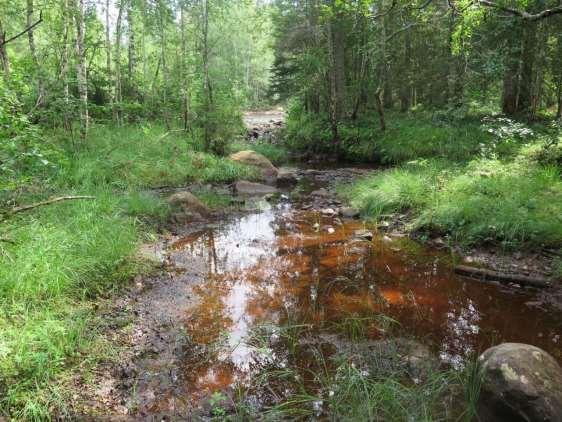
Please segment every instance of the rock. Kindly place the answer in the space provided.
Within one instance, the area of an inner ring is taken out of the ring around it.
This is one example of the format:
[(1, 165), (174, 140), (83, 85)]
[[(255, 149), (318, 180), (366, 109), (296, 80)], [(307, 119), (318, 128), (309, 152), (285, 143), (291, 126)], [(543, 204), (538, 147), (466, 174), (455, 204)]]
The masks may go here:
[(272, 181), (276, 180), (278, 173), (277, 168), (264, 156), (251, 150), (245, 150), (230, 155), (229, 158), (233, 161), (252, 166), (259, 168), (261, 171), (262, 175), (266, 181)]
[(330, 217), (330, 216), (334, 216), (336, 213), (336, 211), (334, 209), (330, 208), (324, 208), (326, 209), (321, 209), (320, 212), (322, 215)]
[(312, 196), (326, 197), (330, 196), (329, 192), (325, 189), (324, 188), (320, 188), (320, 189), (313, 191), (309, 194)]
[(534, 346), (518, 343), (504, 343), (488, 349), (479, 357), (480, 371), (482, 378), (481, 390), (478, 403), (478, 413), (480, 420), (492, 422), (507, 421), (543, 421), (547, 422), (562, 421), (562, 369), (551, 355)]
[(195, 212), (187, 211), (183, 211), (185, 212), (180, 212), (172, 213), (170, 217), (171, 222), (178, 225), (184, 225), (191, 222), (198, 221), (202, 221), (205, 219), (199, 213)]
[(277, 189), (274, 187), (262, 184), (245, 181), (239, 181), (235, 183), (235, 190), (238, 194), (247, 195), (264, 195), (271, 194), (277, 192)]
[(183, 192), (178, 192), (170, 196), (167, 201), (170, 206), (175, 209), (180, 209), (183, 213), (188, 214), (197, 214), (201, 216), (208, 216), (212, 211), (200, 201), (196, 196), (191, 193), (187, 191), (181, 191)]
[(340, 215), (346, 218), (358, 218), (360, 215), (359, 209), (358, 211), (357, 209), (350, 207), (344, 207), (340, 209)]
[(354, 238), (359, 239), (371, 241), (373, 238), (373, 233), (367, 230), (362, 229), (360, 230), (356, 230), (354, 233)]
[(412, 340), (404, 340), (402, 346), (404, 348), (405, 355), (402, 359), (405, 364), (406, 364), (409, 375), (411, 376), (415, 383), (419, 383), (422, 379), (427, 379), (432, 370), (438, 365), (435, 358), (428, 347), (422, 344)]
[(292, 186), (297, 183), (297, 178), (296, 169), (288, 168), (279, 168), (277, 175), (277, 186), (282, 187)]

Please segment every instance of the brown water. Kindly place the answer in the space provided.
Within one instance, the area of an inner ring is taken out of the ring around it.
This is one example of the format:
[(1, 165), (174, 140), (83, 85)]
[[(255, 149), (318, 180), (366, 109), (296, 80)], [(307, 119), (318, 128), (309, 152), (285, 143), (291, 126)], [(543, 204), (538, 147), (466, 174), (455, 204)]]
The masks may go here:
[[(352, 321), (361, 321), (360, 335), (371, 340), (399, 337), (412, 337), (430, 346), (442, 362), (459, 369), (467, 359), (492, 345), (507, 341), (531, 343), (544, 349), (562, 361), (560, 342), (560, 312), (546, 307), (538, 298), (539, 293), (478, 282), (452, 274), (449, 255), (420, 247), (408, 239), (375, 237), (372, 242), (354, 239), (354, 231), (365, 228), (364, 223), (356, 221), (339, 222), (315, 212), (302, 211), (286, 200), (272, 206), (264, 202), (261, 211), (235, 218), (208, 229), (194, 233), (173, 243), (169, 248), (172, 260), (177, 267), (188, 268), (194, 259), (204, 260), (207, 274), (203, 283), (195, 288), (197, 303), (186, 315), (182, 322), (193, 342), (213, 351), (203, 357), (196, 355), (186, 357), (185, 373), (190, 394), (194, 399), (254, 380), (265, 367), (294, 365), (281, 350), (271, 347), (271, 342), (259, 342), (254, 335), (258, 326), (268, 325), (270, 340), (280, 333), (274, 327), (299, 326), (310, 336), (328, 335), (332, 338), (348, 338)], [(306, 346), (302, 346), (298, 365), (307, 366)], [(327, 347), (330, 354), (339, 347), (335, 341), (333, 347)], [(398, 321), (391, 324), (381, 314)]]

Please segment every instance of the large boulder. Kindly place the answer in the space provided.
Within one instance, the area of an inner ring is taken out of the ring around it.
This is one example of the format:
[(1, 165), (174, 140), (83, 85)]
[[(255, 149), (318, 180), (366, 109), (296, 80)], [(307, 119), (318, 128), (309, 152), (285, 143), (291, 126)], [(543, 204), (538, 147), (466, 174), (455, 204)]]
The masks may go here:
[(237, 181), (234, 186), (236, 193), (243, 195), (250, 195), (248, 196), (257, 195), (264, 195), (271, 194), (277, 192), (277, 189), (274, 187), (262, 184), (245, 181)]
[(562, 421), (562, 369), (552, 356), (535, 346), (517, 343), (504, 343), (488, 349), (479, 357), (482, 382), (478, 405), (478, 412), (480, 420), (490, 422), (508, 421), (513, 422), (529, 422), (540, 421), (549, 422)]
[(244, 150), (230, 155), (229, 158), (233, 161), (252, 166), (256, 167), (260, 170), (262, 175), (266, 181), (271, 182), (275, 181), (277, 177), (278, 173), (278, 169), (264, 156), (254, 151), (250, 150)]
[(171, 207), (173, 212), (171, 216), (172, 221), (177, 224), (184, 224), (193, 221), (197, 221), (209, 216), (211, 210), (205, 205), (193, 194), (187, 191), (184, 191), (175, 193), (166, 200)]

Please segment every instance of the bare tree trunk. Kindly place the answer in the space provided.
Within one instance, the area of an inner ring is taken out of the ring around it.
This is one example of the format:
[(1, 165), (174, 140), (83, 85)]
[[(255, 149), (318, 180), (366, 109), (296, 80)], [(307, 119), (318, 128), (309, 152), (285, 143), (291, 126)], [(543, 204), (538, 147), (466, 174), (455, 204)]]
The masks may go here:
[(334, 16), (328, 24), (329, 46), (331, 66), (330, 72), (331, 110), (331, 117), (332, 139), (336, 155), (338, 155), (340, 146), (339, 127), (340, 121), (343, 115), (345, 95), (345, 56), (343, 32), (341, 26), (341, 21), (340, 12), (336, 11)]
[(116, 109), (115, 113), (117, 124), (122, 126), (122, 88), (121, 65), (121, 49), (122, 27), (123, 12), (125, 5), (125, 0), (121, 0), (119, 5), (116, 23), (116, 32), (114, 64), (115, 82), (114, 93), (115, 105)]
[(211, 149), (211, 130), (209, 121), (210, 117), (209, 115), (211, 111), (213, 103), (212, 90), (209, 73), (208, 29), (209, 15), (208, 4), (208, 0), (203, 0), (204, 9), (203, 12), (203, 49), (202, 53), (204, 72), (204, 82), (205, 104), (205, 114), (206, 112), (204, 130), (204, 144), (207, 151)]
[(379, 116), (379, 122), (381, 131), (385, 131), (386, 129), (386, 124), (384, 111), (383, 98), (383, 90), (380, 86), (376, 91), (375, 96), (375, 100), (377, 112)]
[(412, 54), (411, 35), (410, 31), (406, 31), (404, 38), (404, 49), (403, 66), (403, 70), (405, 74), (404, 80), (401, 81), (401, 87), (399, 91), (400, 99), (400, 110), (403, 112), (407, 112), (411, 105), (411, 98), (412, 88), (411, 84), (412, 60)]
[(161, 0), (158, 3), (159, 12), (160, 34), (160, 39), (161, 55), (160, 59), (162, 71), (163, 82), (162, 109), (163, 117), (167, 130), (170, 130), (170, 124), (167, 105), (168, 84), (169, 78), (166, 57), (166, 41), (165, 24), (163, 10), (164, 6)]
[(3, 28), (1, 20), (0, 22), (0, 59), (2, 63), (3, 72), (4, 76), (4, 80), (7, 82), (10, 77), (10, 65), (9, 58), (7, 52), (5, 43), (6, 39), (6, 34)]
[(536, 68), (535, 67), (536, 55), (537, 33), (538, 25), (533, 22), (524, 22), (524, 34), (522, 56), (522, 61), (520, 86), (518, 106), (518, 110), (524, 113), (531, 118), (533, 117), (533, 98), (536, 90), (534, 84)]
[(181, 36), (181, 70), (182, 92), (182, 101), (183, 127), (186, 132), (189, 127), (189, 115), (190, 105), (189, 90), (187, 68), (186, 64), (187, 50), (187, 44), (185, 24), (185, 11), (183, 3), (180, 6), (180, 14)]
[(562, 76), (561, 74), (558, 78), (558, 85), (557, 94), (556, 94), (558, 98), (558, 106), (556, 109), (556, 117), (558, 120), (562, 120)]
[(75, 11), (74, 15), (76, 30), (76, 41), (77, 63), (76, 67), (78, 88), (80, 103), (79, 109), (80, 117), (80, 130), (82, 140), (86, 139), (89, 124), (88, 107), (88, 101), (87, 78), (86, 66), (85, 47), (84, 43), (85, 37), (85, 23), (84, 19), (85, 13), (85, 0), (78, 0), (78, 6)]
[(33, 0), (26, 0), (27, 16), (27, 27), (30, 28), (27, 32), (29, 45), (32, 59), (35, 69), (35, 73), (37, 80), (37, 90), (38, 90), (36, 103), (36, 107), (40, 106), (44, 100), (44, 96), (45, 92), (41, 65), (40, 65), (37, 54), (34, 37), (33, 23), (34, 5)]
[(108, 90), (110, 107), (112, 111), (114, 121), (117, 121), (118, 117), (114, 102), (114, 93), (113, 79), (111, 61), (111, 53), (112, 45), (111, 47), (110, 28), (110, 0), (106, 0), (105, 7), (105, 30), (106, 64), (106, 75), (108, 83)]
[(68, 54), (68, 43), (70, 22), (69, 15), (69, 0), (64, 0), (63, 7), (63, 13), (62, 17), (63, 21), (63, 47), (61, 61), (61, 67), (60, 78), (63, 84), (63, 93), (65, 108), (63, 114), (64, 126), (66, 130), (71, 131), (71, 122), (69, 117), (70, 99), (68, 76), (69, 59)]
[(519, 61), (510, 56), (508, 65), (504, 72), (502, 98), (502, 110), (505, 115), (514, 115), (518, 109), (518, 96), (519, 66)]
[(133, 7), (132, 1), (129, 1), (129, 6), (127, 10), (128, 32), (128, 83), (130, 91), (136, 99), (137, 95), (137, 87), (135, 82), (136, 62), (136, 48), (135, 27), (134, 29), (135, 21), (135, 13)]

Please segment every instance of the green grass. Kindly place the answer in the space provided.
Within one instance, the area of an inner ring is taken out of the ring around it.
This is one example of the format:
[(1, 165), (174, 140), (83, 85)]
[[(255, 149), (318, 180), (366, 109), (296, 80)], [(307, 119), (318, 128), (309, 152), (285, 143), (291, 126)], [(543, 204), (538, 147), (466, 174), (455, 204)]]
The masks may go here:
[[(318, 419), (350, 421), (431, 421), (448, 420), (469, 421), (473, 417), (479, 393), (479, 377), (474, 365), (468, 361), (465, 370), (456, 371), (439, 368), (436, 363), (424, 363), (423, 370), (414, 376), (401, 356), (405, 352), (403, 348), (407, 341), (383, 341), (378, 346), (364, 343), (364, 334), (340, 344), (341, 351), (334, 353), (323, 352), (311, 342), (302, 342), (297, 339), (310, 338), (313, 333), (303, 325), (275, 327), (276, 340), (271, 340), (271, 327), (264, 327), (253, 334), (258, 337), (254, 345), (266, 350), (275, 349), (287, 354), (282, 366), (268, 368), (252, 379), (251, 385), (239, 388), (233, 401), (235, 411), (230, 420), (254, 420), (258, 414), (262, 420), (313, 420)], [(260, 401), (261, 408), (256, 408), (255, 395), (268, 390), (269, 402)]]
[[(190, 182), (213, 183), (226, 183), (242, 178), (255, 178), (255, 170), (223, 158), (200, 152), (196, 144), (181, 132), (172, 132), (166, 136), (163, 127), (156, 125), (117, 127), (94, 126), (84, 145), (76, 146), (60, 132), (48, 134), (48, 141), (59, 146), (61, 152), (48, 177), (27, 175), (28, 184), (5, 190), (2, 195), (17, 204), (30, 203), (57, 195), (92, 195), (96, 199), (68, 201), (42, 207), (16, 215), (0, 222), (0, 305), (0, 415), (17, 420), (45, 420), (72, 413), (71, 380), (78, 371), (85, 372), (110, 352), (111, 346), (106, 343), (95, 312), (96, 301), (118, 291), (136, 274), (149, 272), (153, 264), (136, 255), (139, 244), (152, 238), (153, 228), (168, 217), (169, 207), (163, 200), (146, 188), (158, 186), (181, 186)], [(214, 208), (226, 205), (225, 197), (201, 191), (202, 200)]]
[(384, 214), (410, 211), (413, 218), (412, 229), (429, 229), (450, 235), (456, 242), (467, 245), (487, 243), (501, 243), (507, 247), (535, 246), (562, 247), (562, 185), (559, 168), (552, 166), (541, 166), (521, 158), (520, 160), (504, 162), (496, 159), (476, 159), (464, 166), (432, 161), (405, 165), (399, 168), (379, 173), (357, 183), (348, 195), (353, 205), (359, 207), (366, 216), (377, 218)]

